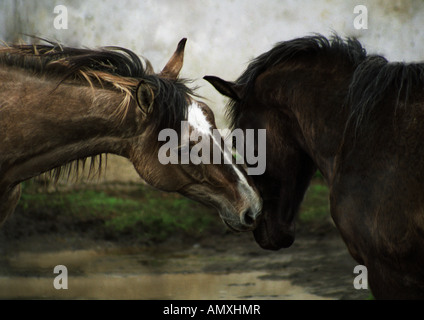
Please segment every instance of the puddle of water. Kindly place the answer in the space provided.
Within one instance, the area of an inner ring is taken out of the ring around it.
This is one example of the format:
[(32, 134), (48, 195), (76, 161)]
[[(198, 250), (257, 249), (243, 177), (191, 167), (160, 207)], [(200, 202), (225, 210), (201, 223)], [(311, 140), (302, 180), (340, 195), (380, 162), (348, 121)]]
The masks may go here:
[[(80, 250), (49, 253), (20, 253), (1, 262), (0, 275), (0, 299), (7, 299), (179, 299), (186, 300), (199, 299), (203, 300), (218, 299), (323, 299), (321, 297), (307, 293), (302, 287), (292, 285), (288, 280), (274, 279), (269, 279), (266, 272), (219, 273), (206, 273), (200, 271), (208, 261), (207, 257), (200, 257), (185, 255), (180, 255), (169, 258), (154, 256), (150, 253), (143, 252), (133, 253), (124, 253), (90, 250)], [(58, 275), (53, 273), (53, 267), (59, 264), (65, 265), (68, 270), (68, 289), (56, 290), (53, 285), (54, 278)]]
[(321, 299), (321, 297), (306, 293), (301, 287), (291, 285), (289, 281), (279, 280), (259, 280), (267, 273), (257, 272), (249, 273), (225, 274), (153, 274), (127, 275), (97, 275), (68, 277), (68, 289), (56, 290), (53, 285), (54, 275), (50, 278), (24, 277), (0, 277), (0, 299), (24, 299), (28, 298), (53, 299), (178, 299), (187, 300), (198, 299), (202, 300), (217, 299), (224, 299), (228, 300), (235, 299), (303, 299)]

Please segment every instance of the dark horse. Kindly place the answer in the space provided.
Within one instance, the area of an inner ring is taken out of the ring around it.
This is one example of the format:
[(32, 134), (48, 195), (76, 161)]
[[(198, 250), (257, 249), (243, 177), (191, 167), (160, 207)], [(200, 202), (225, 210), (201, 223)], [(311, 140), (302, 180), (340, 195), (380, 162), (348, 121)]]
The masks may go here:
[(219, 92), (231, 98), (227, 111), (234, 128), (265, 128), (267, 132), (266, 173), (253, 178), (264, 199), (263, 219), (254, 233), (257, 242), (264, 248), (274, 250), (291, 245), (294, 240), (294, 219), (309, 183), (317, 168), (321, 171), (330, 189), (331, 215), (352, 256), (368, 268), (368, 281), (375, 298), (424, 298), (424, 64), (390, 63), (383, 56), (369, 55), (356, 39), (342, 39), (336, 35), (330, 39), (317, 35), (280, 43), (267, 52), (254, 59), (234, 84), (212, 76), (205, 77)]

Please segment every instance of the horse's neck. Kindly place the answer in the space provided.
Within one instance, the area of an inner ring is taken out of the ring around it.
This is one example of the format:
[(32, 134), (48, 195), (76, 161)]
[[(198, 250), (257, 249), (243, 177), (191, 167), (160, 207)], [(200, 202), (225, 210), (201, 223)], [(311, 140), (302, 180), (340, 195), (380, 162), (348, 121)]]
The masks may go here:
[[(126, 148), (126, 138), (133, 136), (138, 129), (136, 117), (127, 117), (123, 119), (116, 115), (116, 110), (124, 96), (118, 92), (81, 86), (63, 84), (56, 88), (57, 81), (48, 82), (31, 77), (26, 77), (21, 74), (11, 75), (0, 69), (0, 184), (14, 183), (22, 181), (75, 160), (103, 153), (113, 153), (125, 156)], [(133, 105), (128, 114), (135, 112)]]
[(310, 86), (301, 86), (297, 87), (296, 98), (292, 105), (293, 111), (299, 125), (298, 139), (304, 149), (310, 156), (323, 174), (327, 181), (331, 181), (333, 174), (334, 160), (338, 153), (343, 139), (345, 126), (347, 119), (347, 108), (344, 107), (345, 99), (350, 78), (346, 71), (346, 76), (339, 76), (340, 71), (333, 71), (333, 73), (322, 73), (311, 71), (315, 74), (309, 73), (307, 82)]

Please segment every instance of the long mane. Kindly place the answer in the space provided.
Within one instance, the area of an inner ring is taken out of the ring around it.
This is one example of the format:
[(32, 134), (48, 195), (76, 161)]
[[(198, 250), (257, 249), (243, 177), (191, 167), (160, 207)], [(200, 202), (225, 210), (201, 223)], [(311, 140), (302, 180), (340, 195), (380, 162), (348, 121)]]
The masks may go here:
[(236, 84), (240, 85), (244, 88), (242, 101), (230, 101), (227, 107), (227, 116), (232, 127), (237, 126), (237, 120), (244, 109), (244, 104), (248, 99), (253, 90), (255, 82), (259, 75), (269, 69), (280, 65), (300, 62), (304, 59), (315, 59), (319, 63), (318, 57), (330, 57), (337, 61), (344, 61), (351, 64), (354, 70), (344, 105), (350, 108), (350, 114), (349, 121), (355, 125), (355, 130), (359, 128), (363, 122), (383, 100), (389, 94), (396, 94), (395, 109), (407, 103), (415, 87), (424, 88), (424, 63), (418, 63), (411, 64), (396, 62), (388, 62), (384, 57), (376, 55), (369, 55), (358, 40), (354, 38), (343, 39), (336, 35), (328, 39), (320, 34), (312, 36), (305, 37), (279, 43), (273, 48), (254, 59), (240, 77), (236, 80)]
[(181, 120), (186, 120), (188, 104), (187, 97), (194, 94), (192, 89), (186, 86), (187, 80), (181, 79), (172, 80), (161, 77), (154, 73), (152, 66), (147, 59), (141, 59), (133, 51), (120, 47), (104, 47), (96, 50), (90, 49), (67, 47), (50, 42), (46, 45), (32, 44), (4, 46), (0, 48), (0, 66), (11, 66), (20, 68), (39, 76), (46, 75), (56, 80), (58, 85), (71, 81), (76, 82), (80, 85), (111, 89), (124, 93), (123, 102), (119, 107), (117, 114), (126, 114), (126, 110), (134, 96), (137, 85), (142, 81), (154, 88), (155, 94), (155, 109), (152, 117), (157, 124), (158, 129), (169, 127), (177, 127)]
[[(90, 86), (94, 89), (99, 88), (113, 90), (123, 93), (122, 103), (117, 107), (115, 115), (124, 118), (132, 102), (135, 102), (135, 91), (138, 85), (142, 81), (153, 88), (154, 94), (154, 104), (152, 113), (148, 120), (153, 129), (152, 134), (157, 133), (164, 128), (173, 128), (180, 131), (181, 120), (186, 120), (190, 96), (195, 96), (193, 90), (186, 85), (189, 80), (181, 79), (167, 79), (155, 74), (150, 63), (147, 59), (141, 59), (133, 51), (120, 47), (105, 47), (98, 49), (74, 48), (65, 46), (42, 39), (48, 44), (28, 44), (6, 45), (0, 48), (0, 68), (7, 67), (15, 67), (26, 71), (33, 76), (38, 76), (55, 81), (57, 86), (67, 83), (76, 84), (82, 86)], [(65, 171), (69, 178), (72, 172), (77, 172), (86, 164), (86, 159), (53, 170), (53, 176), (57, 180)], [(102, 159), (100, 155), (98, 160), (94, 156), (90, 162), (90, 172), (96, 171), (101, 172)]]
[(127, 49), (119, 47), (105, 47), (97, 50), (67, 47), (50, 42), (48, 45), (33, 44), (15, 45), (5, 46), (0, 49), (0, 65), (19, 67), (39, 75), (59, 76), (61, 83), (69, 79), (86, 81), (87, 84), (110, 85), (117, 88), (121, 85), (130, 86), (135, 86), (139, 82), (136, 80), (144, 78), (146, 74), (153, 73), (150, 63), (146, 60), (142, 61), (136, 54)]

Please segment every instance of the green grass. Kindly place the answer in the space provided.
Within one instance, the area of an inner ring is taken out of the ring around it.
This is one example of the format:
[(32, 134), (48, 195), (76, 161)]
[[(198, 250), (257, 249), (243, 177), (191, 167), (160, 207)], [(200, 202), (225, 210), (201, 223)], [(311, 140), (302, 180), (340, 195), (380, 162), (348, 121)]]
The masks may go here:
[(329, 194), (328, 188), (321, 179), (315, 179), (307, 191), (300, 210), (299, 217), (299, 221), (307, 223), (324, 221), (330, 215), (329, 208), (329, 202), (328, 198)]
[[(95, 229), (113, 238), (119, 238), (124, 235), (147, 241), (162, 241), (173, 235), (181, 235), (200, 236), (206, 232), (213, 232), (223, 225), (216, 211), (205, 207), (193, 201), (176, 194), (161, 192), (144, 185), (134, 185), (130, 192), (104, 189), (108, 191), (100, 191), (93, 189), (87, 189), (65, 192), (44, 192), (37, 191), (37, 184), (25, 183), (23, 187), (23, 192), (17, 209), (26, 213), (29, 219), (47, 222), (54, 226), (60, 226), (59, 230), (78, 230), (83, 226), (88, 233)], [(298, 223), (312, 223), (325, 221), (329, 215), (328, 189), (320, 177), (315, 177), (305, 196), (298, 218)]]
[(196, 236), (208, 229), (221, 223), (217, 212), (178, 195), (159, 192), (141, 184), (131, 197), (124, 193), (120, 195), (117, 191), (112, 193), (93, 190), (83, 190), (67, 192), (55, 192), (49, 193), (41, 192), (33, 192), (24, 187), (22, 196), (17, 208), (21, 210), (34, 212), (43, 218), (43, 214), (48, 215), (48, 219), (54, 219), (70, 221), (74, 224), (79, 224), (90, 221), (100, 224), (106, 233), (118, 236), (122, 234), (132, 234), (148, 240), (164, 240), (173, 234), (181, 232)]

